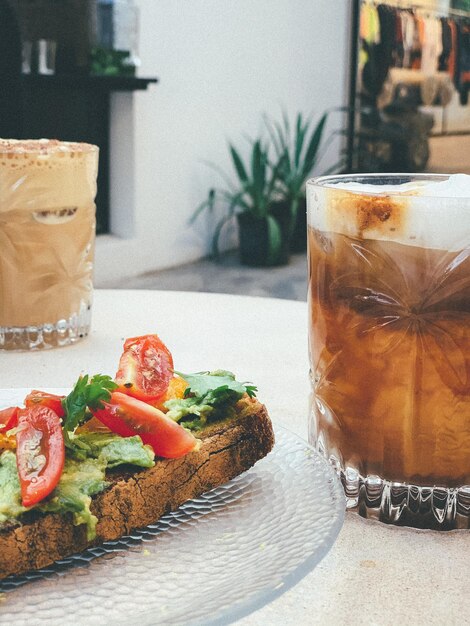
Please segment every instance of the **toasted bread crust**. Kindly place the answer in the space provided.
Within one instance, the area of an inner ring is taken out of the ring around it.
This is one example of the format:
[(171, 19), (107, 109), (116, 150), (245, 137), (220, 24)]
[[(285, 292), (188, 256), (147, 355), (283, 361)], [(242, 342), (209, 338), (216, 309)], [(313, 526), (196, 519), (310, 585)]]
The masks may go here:
[(91, 509), (98, 519), (96, 540), (87, 542), (85, 526), (73, 526), (71, 515), (49, 514), (43, 515), (14, 527), (0, 529), (0, 579), (13, 574), (17, 575), (49, 565), (55, 561), (108, 540), (115, 540), (137, 528), (153, 523), (163, 515), (178, 508), (184, 502), (228, 481), (249, 468), (270, 451), (274, 443), (274, 437), (270, 420), (265, 407), (256, 401), (245, 400), (239, 403), (239, 414), (236, 419), (213, 425), (201, 434), (202, 444), (199, 450), (179, 459), (158, 459), (154, 467), (146, 470), (122, 472), (110, 472), (106, 477), (112, 484), (108, 489), (93, 498)]

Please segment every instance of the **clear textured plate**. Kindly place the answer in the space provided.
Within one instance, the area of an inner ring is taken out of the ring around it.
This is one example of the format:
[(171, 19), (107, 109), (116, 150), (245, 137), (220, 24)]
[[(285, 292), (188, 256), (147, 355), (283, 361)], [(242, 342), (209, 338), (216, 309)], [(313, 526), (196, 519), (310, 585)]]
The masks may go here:
[[(115, 542), (110, 542), (58, 562), (52, 566), (20, 577), (11, 577), (0, 582), (0, 622), (14, 626), (21, 624), (87, 624), (185, 624), (226, 624), (261, 607), (291, 587), (316, 566), (333, 545), (344, 520), (345, 500), (342, 488), (331, 468), (307, 443), (281, 426), (275, 426), (276, 444), (272, 452), (248, 471), (228, 483), (186, 503), (175, 512), (164, 516), (158, 522)], [(17, 402), (20, 390), (0, 390), (0, 407)]]

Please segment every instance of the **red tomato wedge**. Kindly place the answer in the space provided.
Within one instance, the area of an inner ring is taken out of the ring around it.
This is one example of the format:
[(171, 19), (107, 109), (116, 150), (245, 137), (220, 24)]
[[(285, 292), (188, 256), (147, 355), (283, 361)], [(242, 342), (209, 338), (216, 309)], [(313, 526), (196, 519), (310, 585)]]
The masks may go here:
[(173, 374), (173, 360), (170, 352), (157, 335), (146, 335), (140, 337), (130, 338), (125, 341), (123, 354), (120, 359), (118, 370), (115, 379), (121, 392), (147, 402), (156, 402), (165, 394)]
[(95, 411), (94, 415), (106, 426), (112, 431), (124, 437), (139, 435), (144, 443), (152, 447), (156, 456), (167, 458), (179, 458), (196, 449), (198, 445), (198, 441), (191, 433), (169, 418), (160, 410), (142, 401), (115, 390), (111, 395), (110, 403), (105, 403), (105, 408)]
[(37, 390), (32, 390), (26, 397), (24, 402), (25, 402), (26, 407), (31, 407), (39, 405), (48, 407), (54, 411), (59, 417), (64, 417), (65, 412), (62, 406), (62, 399), (66, 396), (61, 396)]
[(63, 469), (65, 456), (65, 449), (60, 417), (53, 410), (45, 406), (36, 406), (18, 410), (18, 426), (16, 436), (17, 447), (16, 456), (23, 506), (31, 506), (38, 503), (51, 493), (58, 483)]
[(9, 407), (0, 411), (0, 433), (5, 433), (9, 430), (13, 428), (17, 425), (19, 407)]

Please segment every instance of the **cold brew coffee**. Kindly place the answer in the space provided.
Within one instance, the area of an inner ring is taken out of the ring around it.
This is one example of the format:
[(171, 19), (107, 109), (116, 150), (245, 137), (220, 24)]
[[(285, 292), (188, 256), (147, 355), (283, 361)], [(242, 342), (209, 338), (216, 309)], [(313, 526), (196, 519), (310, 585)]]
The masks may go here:
[(309, 277), (310, 345), (312, 388), (310, 435), (312, 442), (327, 456), (340, 472), (350, 507), (357, 507), (362, 514), (393, 522), (448, 527), (467, 527), (470, 519), (465, 485), (470, 485), (470, 177), (416, 177), (404, 183), (402, 178), (375, 177), (348, 177), (326, 178), (309, 183)]

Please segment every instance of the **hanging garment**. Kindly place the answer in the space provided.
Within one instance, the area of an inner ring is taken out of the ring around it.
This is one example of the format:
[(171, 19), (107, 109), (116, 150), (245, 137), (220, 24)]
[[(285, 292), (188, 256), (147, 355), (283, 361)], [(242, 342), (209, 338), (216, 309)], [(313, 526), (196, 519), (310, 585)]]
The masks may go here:
[(406, 68), (411, 68), (411, 57), (415, 40), (415, 32), (416, 24), (413, 15), (407, 11), (400, 11), (399, 14), (402, 26), (402, 36), (404, 52), (403, 67)]
[(377, 12), (379, 17), (380, 33), (380, 42), (369, 44), (365, 43), (368, 56), (367, 61), (364, 66), (362, 74), (362, 84), (368, 96), (374, 101), (381, 90), (393, 61), (393, 51), (395, 44), (395, 11), (388, 6), (384, 5), (378, 5)]
[(359, 32), (361, 43), (359, 55), (359, 66), (362, 67), (366, 64), (369, 58), (371, 47), (380, 43), (380, 23), (377, 9), (375, 6), (366, 4), (361, 6)]
[(442, 52), (439, 58), (439, 63), (438, 67), (439, 71), (448, 71), (449, 67), (449, 59), (451, 54), (452, 48), (452, 33), (450, 24), (448, 19), (442, 17), (441, 21), (442, 39)]
[(457, 55), (458, 37), (457, 27), (454, 20), (449, 20), (448, 23), (450, 28), (451, 34), (451, 50), (449, 55), (448, 66), (447, 70), (453, 81), (456, 82)]
[(470, 79), (469, 81), (462, 84), (460, 91), (460, 103), (462, 106), (466, 106), (468, 104), (469, 100), (470, 84)]
[(393, 63), (394, 67), (403, 67), (404, 57), (404, 51), (403, 36), (402, 23), (401, 16), (399, 11), (395, 11), (395, 39), (394, 58)]
[(458, 42), (457, 53), (457, 85), (460, 95), (460, 101), (462, 105), (467, 105), (470, 86), (470, 25), (467, 21), (462, 23), (458, 24), (457, 33)]
[(387, 59), (391, 61), (392, 53), (395, 46), (396, 26), (396, 10), (388, 6), (382, 4), (378, 6), (377, 10), (379, 18), (380, 28), (380, 43), (383, 48), (384, 54)]
[(425, 27), (423, 19), (414, 15), (413, 14), (413, 18), (415, 25), (414, 36), (413, 41), (413, 45), (411, 53), (411, 67), (414, 69), (421, 69), (421, 58), (422, 48), (424, 44), (425, 36)]
[(421, 56), (421, 70), (426, 75), (432, 75), (437, 72), (439, 59), (443, 51), (442, 40), (442, 25), (440, 19), (430, 17), (430, 18), (423, 18), (424, 34)]
[(378, 44), (380, 41), (380, 23), (377, 9), (375, 6), (366, 4), (362, 6), (360, 16), (360, 38), (369, 44)]

